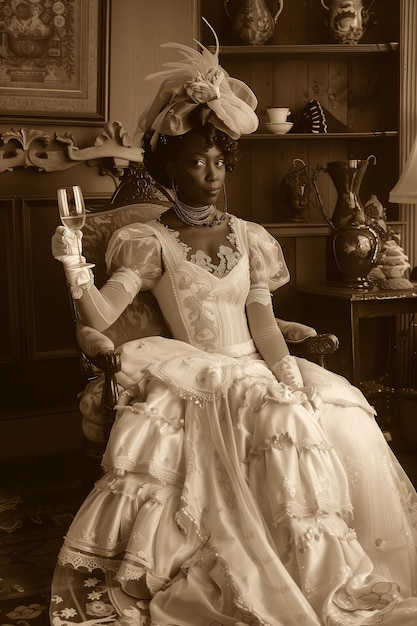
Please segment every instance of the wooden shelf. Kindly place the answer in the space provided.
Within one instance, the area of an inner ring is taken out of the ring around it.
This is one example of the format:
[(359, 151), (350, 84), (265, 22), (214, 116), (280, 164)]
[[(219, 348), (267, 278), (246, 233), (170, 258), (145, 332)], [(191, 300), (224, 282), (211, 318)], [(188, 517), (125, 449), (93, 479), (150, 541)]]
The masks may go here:
[[(376, 158), (376, 168), (368, 168), (360, 193), (367, 199), (373, 194), (389, 209), (389, 219), (398, 219), (398, 205), (389, 206), (389, 194), (399, 177), (400, 65), (400, 7), (396, 0), (378, 0), (377, 20), (357, 44), (340, 44), (331, 39), (325, 13), (317, 0), (291, 0), (278, 21), (270, 40), (261, 45), (245, 44), (235, 31), (234, 22), (225, 16), (223, 3), (200, 0), (200, 12), (214, 28), (221, 44), (218, 48), (220, 63), (225, 70), (251, 87), (258, 100), (257, 113), (260, 123), (256, 132), (241, 137), (243, 178), (229, 184), (231, 206), (237, 206), (242, 213), (257, 222), (270, 223), (288, 218), (288, 209), (281, 184), (289, 172), (294, 159), (302, 159), (309, 173), (318, 163), (363, 158), (372, 153)], [(317, 226), (323, 217), (319, 206), (311, 202), (305, 216), (311, 221), (306, 224), (286, 224), (272, 227), (280, 236), (300, 238), (303, 242), (310, 237), (325, 239), (326, 225)], [(294, 118), (306, 108), (298, 123), (286, 135), (273, 135), (267, 125), (267, 109), (274, 106), (288, 106)], [(308, 121), (308, 103), (315, 100), (321, 103), (328, 126), (313, 126)], [(325, 177), (320, 177), (319, 186), (323, 205), (333, 207), (336, 200), (334, 186)], [(200, 40), (214, 53), (215, 47), (211, 30), (202, 26)], [(325, 267), (324, 251), (320, 248), (321, 259), (316, 262)], [(309, 133), (314, 128), (334, 132)]]
[(385, 138), (397, 137), (399, 133), (396, 129), (389, 131), (381, 131), (352, 133), (289, 133), (281, 135), (276, 135), (272, 133), (264, 133), (260, 132), (242, 136), (241, 140), (313, 140), (331, 140), (336, 139), (351, 140)]
[(305, 222), (297, 223), (283, 222), (285, 223), (263, 223), (262, 226), (264, 226), (273, 237), (299, 237), (326, 236), (330, 235), (334, 232), (326, 222), (316, 223)]
[[(324, 222), (302, 222), (296, 223), (284, 222), (264, 223), (262, 224), (268, 231), (272, 235), (276, 237), (295, 237), (330, 236), (334, 234), (335, 230), (331, 228), (329, 224), (323, 221)], [(391, 227), (399, 227), (404, 226), (407, 222), (399, 221), (390, 221), (386, 224)]]
[[(253, 58), (259, 57), (263, 58), (272, 56), (305, 57), (314, 56), (321, 57), (327, 57), (335, 55), (340, 56), (352, 56), (374, 54), (386, 54), (396, 52), (399, 48), (399, 42), (390, 42), (388, 43), (362, 44), (351, 45), (339, 44), (310, 44), (297, 45), (293, 44), (287, 45), (244, 45), (220, 46), (219, 51), (219, 56), (243, 56)], [(215, 46), (208, 46), (209, 50), (215, 52)]]

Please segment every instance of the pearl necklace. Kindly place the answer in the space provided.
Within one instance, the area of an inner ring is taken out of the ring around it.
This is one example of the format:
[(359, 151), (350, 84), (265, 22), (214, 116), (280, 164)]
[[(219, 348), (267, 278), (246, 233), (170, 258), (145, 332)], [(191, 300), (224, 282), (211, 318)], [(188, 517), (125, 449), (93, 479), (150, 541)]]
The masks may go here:
[(199, 227), (212, 227), (221, 224), (225, 218), (225, 213), (222, 214), (220, 218), (216, 218), (216, 208), (213, 204), (200, 207), (193, 207), (182, 202), (177, 197), (173, 205), (173, 209), (179, 219), (188, 225)]

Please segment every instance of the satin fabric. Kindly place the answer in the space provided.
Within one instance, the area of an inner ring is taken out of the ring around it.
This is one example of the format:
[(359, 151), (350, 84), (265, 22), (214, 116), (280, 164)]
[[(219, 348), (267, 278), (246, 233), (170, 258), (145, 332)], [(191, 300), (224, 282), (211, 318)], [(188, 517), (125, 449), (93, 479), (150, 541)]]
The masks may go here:
[[(298, 362), (304, 382), (317, 390), (315, 406), (307, 403), (304, 391), (292, 391), (277, 381), (255, 350), (245, 329), (244, 317), (236, 307), (233, 333), (242, 340), (221, 346), (224, 329), (220, 313), (223, 302), (214, 302), (208, 288), (199, 308), (195, 309), (195, 285), (213, 284), (207, 272), (185, 261), (177, 241), (159, 225), (123, 231), (115, 248), (120, 264), (125, 249), (141, 250), (130, 237), (153, 237), (159, 250), (160, 242), (173, 248), (163, 257), (170, 276), (157, 296), (178, 307), (171, 316), (174, 333), (178, 324), (178, 339), (151, 338), (126, 343), (121, 349), (123, 394), (103, 461), (105, 471), (71, 525), (60, 554), (52, 589), (51, 618), (55, 626), (64, 622), (196, 626), (239, 626), (243, 624), (338, 626), (373, 624), (410, 626), (417, 621), (416, 556), (417, 494), (389, 449), (376, 422), (374, 412), (358, 389), (342, 378), (300, 358)], [(272, 245), (268, 235), (256, 229), (256, 256), (251, 247), (243, 222), (234, 226), (243, 252), (241, 261), (218, 282), (218, 293), (235, 301), (236, 283), (248, 281), (246, 292), (277, 274), (277, 265), (259, 251)], [(196, 311), (203, 315), (207, 303), (219, 332), (202, 333), (203, 324)], [(194, 316), (187, 315), (191, 301)]]

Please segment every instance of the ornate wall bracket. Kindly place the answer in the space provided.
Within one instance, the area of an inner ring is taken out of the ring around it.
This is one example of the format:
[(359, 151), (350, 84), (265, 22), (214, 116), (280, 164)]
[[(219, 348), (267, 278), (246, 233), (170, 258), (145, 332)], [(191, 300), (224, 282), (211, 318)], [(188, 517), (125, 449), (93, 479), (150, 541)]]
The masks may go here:
[(92, 146), (84, 147), (78, 147), (73, 134), (67, 131), (63, 134), (46, 132), (43, 130), (22, 128), (18, 130), (12, 129), (0, 134), (0, 173), (13, 170), (20, 167), (36, 167), (38, 171), (53, 172), (65, 170), (73, 167), (81, 162), (85, 162), (89, 165), (99, 165), (101, 175), (109, 174), (118, 177), (130, 163), (137, 163), (142, 160), (141, 149), (133, 145), (132, 140), (119, 121), (105, 123), (102, 133), (96, 139)]

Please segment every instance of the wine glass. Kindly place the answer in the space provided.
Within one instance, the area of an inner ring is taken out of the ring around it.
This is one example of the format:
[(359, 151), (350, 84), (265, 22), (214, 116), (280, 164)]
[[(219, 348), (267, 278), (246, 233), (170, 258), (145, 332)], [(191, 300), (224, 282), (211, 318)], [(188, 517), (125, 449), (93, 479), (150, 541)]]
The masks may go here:
[[(57, 189), (57, 195), (60, 218), (63, 225), (67, 228), (72, 231), (82, 230), (85, 224), (85, 205), (83, 195), (80, 186), (71, 186)], [(80, 241), (77, 236), (77, 242), (79, 257), (79, 267), (94, 267), (94, 264), (84, 262), (82, 256)]]

